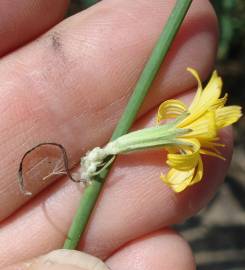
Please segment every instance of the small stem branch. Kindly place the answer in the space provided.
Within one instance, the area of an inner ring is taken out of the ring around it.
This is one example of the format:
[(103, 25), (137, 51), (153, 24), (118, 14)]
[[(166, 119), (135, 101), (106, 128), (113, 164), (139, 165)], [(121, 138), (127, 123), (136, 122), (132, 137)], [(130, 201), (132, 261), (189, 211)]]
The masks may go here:
[[(169, 49), (188, 10), (192, 0), (178, 0), (172, 12), (148, 61), (137, 83), (134, 91), (122, 116), (112, 136), (111, 141), (127, 133), (136, 117), (138, 112), (151, 85), (160, 67), (162, 62), (165, 58)], [(104, 183), (110, 169), (110, 166), (94, 178), (89, 186), (85, 188), (79, 207), (75, 216), (64, 245), (64, 249), (74, 249), (76, 248), (85, 229)]]

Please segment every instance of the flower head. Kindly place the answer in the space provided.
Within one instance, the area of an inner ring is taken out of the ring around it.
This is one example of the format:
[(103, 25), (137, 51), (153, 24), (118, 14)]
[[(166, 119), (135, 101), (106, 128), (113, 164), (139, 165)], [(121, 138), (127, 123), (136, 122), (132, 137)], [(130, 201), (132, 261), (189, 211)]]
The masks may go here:
[(220, 98), (222, 87), (222, 80), (214, 70), (210, 80), (204, 89), (198, 74), (194, 69), (188, 68), (188, 70), (196, 79), (198, 83), (198, 88), (195, 96), (190, 106), (188, 107), (181, 101), (172, 99), (164, 102), (159, 106), (157, 117), (158, 124), (160, 124), (167, 119), (171, 118), (175, 118), (188, 111), (188, 114), (182, 121), (178, 122), (177, 127), (192, 130), (185, 134), (181, 135), (178, 139), (180, 143), (172, 147), (168, 147), (167, 164), (169, 165), (170, 169), (166, 175), (161, 174), (161, 179), (176, 192), (180, 192), (189, 186), (199, 182), (203, 176), (203, 164), (201, 155), (209, 155), (224, 159), (220, 154), (217, 148), (225, 145), (219, 143), (218, 131), (224, 127), (232, 124), (238, 120), (242, 115), (240, 106), (225, 106), (227, 98), (227, 93), (224, 97)]
[[(106, 144), (103, 148), (97, 147), (87, 153), (81, 160), (81, 178), (89, 181), (111, 164), (114, 159), (115, 155), (156, 147), (163, 147), (168, 150), (167, 163), (170, 169), (166, 175), (161, 174), (162, 180), (176, 192), (181, 192), (189, 186), (199, 182), (203, 176), (203, 164), (201, 155), (209, 155), (224, 159), (217, 148), (225, 145), (219, 143), (218, 131), (222, 128), (232, 124), (238, 120), (242, 115), (240, 106), (225, 106), (227, 98), (227, 94), (221, 98), (222, 81), (215, 70), (210, 80), (204, 89), (198, 74), (194, 69), (188, 69), (196, 79), (198, 83), (198, 87), (197, 92), (189, 108), (181, 101), (172, 99), (164, 102), (160, 105), (157, 116), (158, 125), (153, 127), (143, 129), (131, 132), (120, 137)], [(174, 121), (162, 124), (168, 118), (174, 118)]]

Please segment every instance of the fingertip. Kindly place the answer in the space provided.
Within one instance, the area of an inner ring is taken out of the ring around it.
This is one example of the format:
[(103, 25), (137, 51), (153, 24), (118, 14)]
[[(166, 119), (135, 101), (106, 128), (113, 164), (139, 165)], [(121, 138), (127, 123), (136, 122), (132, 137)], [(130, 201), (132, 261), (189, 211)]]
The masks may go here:
[(109, 267), (113, 270), (114, 269), (121, 270), (125, 269), (138, 270), (146, 270), (150, 269), (159, 270), (169, 269), (174, 270), (195, 270), (195, 262), (190, 248), (187, 242), (178, 234), (172, 230), (166, 229), (141, 238), (141, 239), (133, 241), (110, 257), (106, 262)]
[(2, 270), (20, 270), (18, 269), (25, 270), (109, 270), (109, 268), (98, 258), (88, 254), (74, 250), (69, 250), (61, 249), (59, 250), (55, 250), (47, 254), (25, 262), (8, 267)]

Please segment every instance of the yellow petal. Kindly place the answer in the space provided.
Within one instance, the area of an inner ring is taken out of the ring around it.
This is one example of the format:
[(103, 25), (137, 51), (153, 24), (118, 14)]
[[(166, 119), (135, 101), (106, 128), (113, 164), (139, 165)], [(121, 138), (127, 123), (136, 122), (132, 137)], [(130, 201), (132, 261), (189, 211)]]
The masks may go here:
[(215, 157), (219, 158), (223, 160), (226, 160), (224, 157), (216, 152), (207, 150), (205, 149), (201, 149), (200, 152), (202, 154)]
[(227, 92), (223, 98), (219, 98), (216, 103), (212, 105), (210, 109), (212, 110), (216, 110), (216, 109), (224, 107), (225, 103), (226, 104), (228, 97), (228, 95)]
[(195, 109), (197, 105), (199, 102), (201, 96), (202, 90), (202, 83), (199, 76), (197, 71), (191, 68), (187, 68), (187, 72), (188, 71), (194, 76), (198, 83), (198, 88), (195, 96), (190, 106), (189, 105), (189, 110), (195, 111)]
[(194, 146), (188, 149), (183, 149), (185, 153), (181, 153), (177, 154), (176, 153), (172, 154), (172, 153), (167, 155), (167, 161), (166, 163), (170, 166), (168, 167), (174, 168), (177, 170), (186, 171), (195, 168), (198, 162), (200, 157), (199, 153), (200, 147), (200, 145), (198, 141), (193, 139), (194, 140), (185, 140), (187, 141), (193, 145)]
[(201, 117), (200, 117), (193, 122), (189, 125), (188, 125), (184, 127), (192, 130), (192, 131), (184, 135), (181, 136), (184, 138), (196, 138), (200, 140), (209, 140), (217, 136), (217, 129), (215, 121), (215, 113), (211, 111), (210, 111), (206, 113)]
[[(225, 144), (213, 142), (217, 139), (215, 137), (215, 140), (209, 141), (205, 141), (207, 140), (201, 141), (201, 143), (202, 147), (207, 148), (213, 149), (217, 147), (225, 147)], [(217, 140), (219, 140), (218, 137)]]
[(219, 129), (232, 124), (236, 122), (242, 116), (241, 107), (239, 106), (225, 106), (227, 107), (219, 108), (215, 111), (216, 124)]
[(157, 121), (159, 122), (170, 118), (174, 118), (182, 114), (186, 111), (186, 105), (182, 102), (178, 100), (171, 99), (162, 103), (159, 107), (157, 117)]
[(203, 176), (203, 163), (201, 158), (199, 158), (198, 165), (195, 170), (195, 174), (190, 184), (191, 185), (193, 185), (201, 181)]
[(179, 127), (183, 127), (191, 123), (200, 117), (211, 108), (212, 105), (216, 104), (218, 99), (219, 99), (220, 93), (221, 95), (222, 82), (221, 78), (218, 76), (216, 71), (214, 71), (211, 78), (209, 82), (202, 92), (198, 102), (195, 106), (192, 106), (192, 108), (188, 110), (191, 114), (185, 118), (182, 122)]
[(204, 141), (200, 141), (202, 149), (201, 149), (200, 153), (205, 154), (202, 150), (208, 149), (212, 150), (210, 151), (217, 154), (220, 156), (221, 156), (221, 154), (219, 150), (218, 151), (217, 147), (225, 147), (225, 144), (217, 143), (213, 141), (212, 141), (202, 140)]
[(163, 182), (176, 192), (180, 192), (182, 191), (189, 186), (192, 180), (194, 172), (194, 169), (187, 171), (179, 171), (175, 169), (170, 169), (166, 176), (161, 174), (160, 178), (161, 178)]

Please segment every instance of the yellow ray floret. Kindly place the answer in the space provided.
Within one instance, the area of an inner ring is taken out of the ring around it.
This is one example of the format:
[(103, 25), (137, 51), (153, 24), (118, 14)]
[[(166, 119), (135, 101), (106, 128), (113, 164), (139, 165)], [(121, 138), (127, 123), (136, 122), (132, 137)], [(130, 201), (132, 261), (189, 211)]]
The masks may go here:
[(204, 90), (199, 75), (194, 69), (188, 68), (188, 70), (196, 79), (198, 83), (198, 86), (196, 94), (189, 108), (181, 101), (172, 99), (164, 102), (159, 106), (157, 117), (158, 124), (170, 118), (175, 118), (188, 111), (188, 114), (182, 121), (178, 123), (177, 128), (182, 128), (191, 130), (191, 132), (180, 136), (179, 140), (189, 143), (187, 144), (180, 144), (178, 147), (174, 146), (169, 152), (166, 162), (170, 168), (166, 175), (161, 174), (161, 179), (176, 192), (180, 192), (201, 180), (203, 176), (203, 165), (201, 155), (202, 154), (213, 156), (223, 159), (216, 147), (223, 147), (224, 145), (217, 142), (219, 129), (232, 124), (236, 122), (242, 115), (240, 106), (225, 106), (227, 99), (227, 93), (224, 97), (220, 98), (222, 87), (222, 79), (215, 70)]

